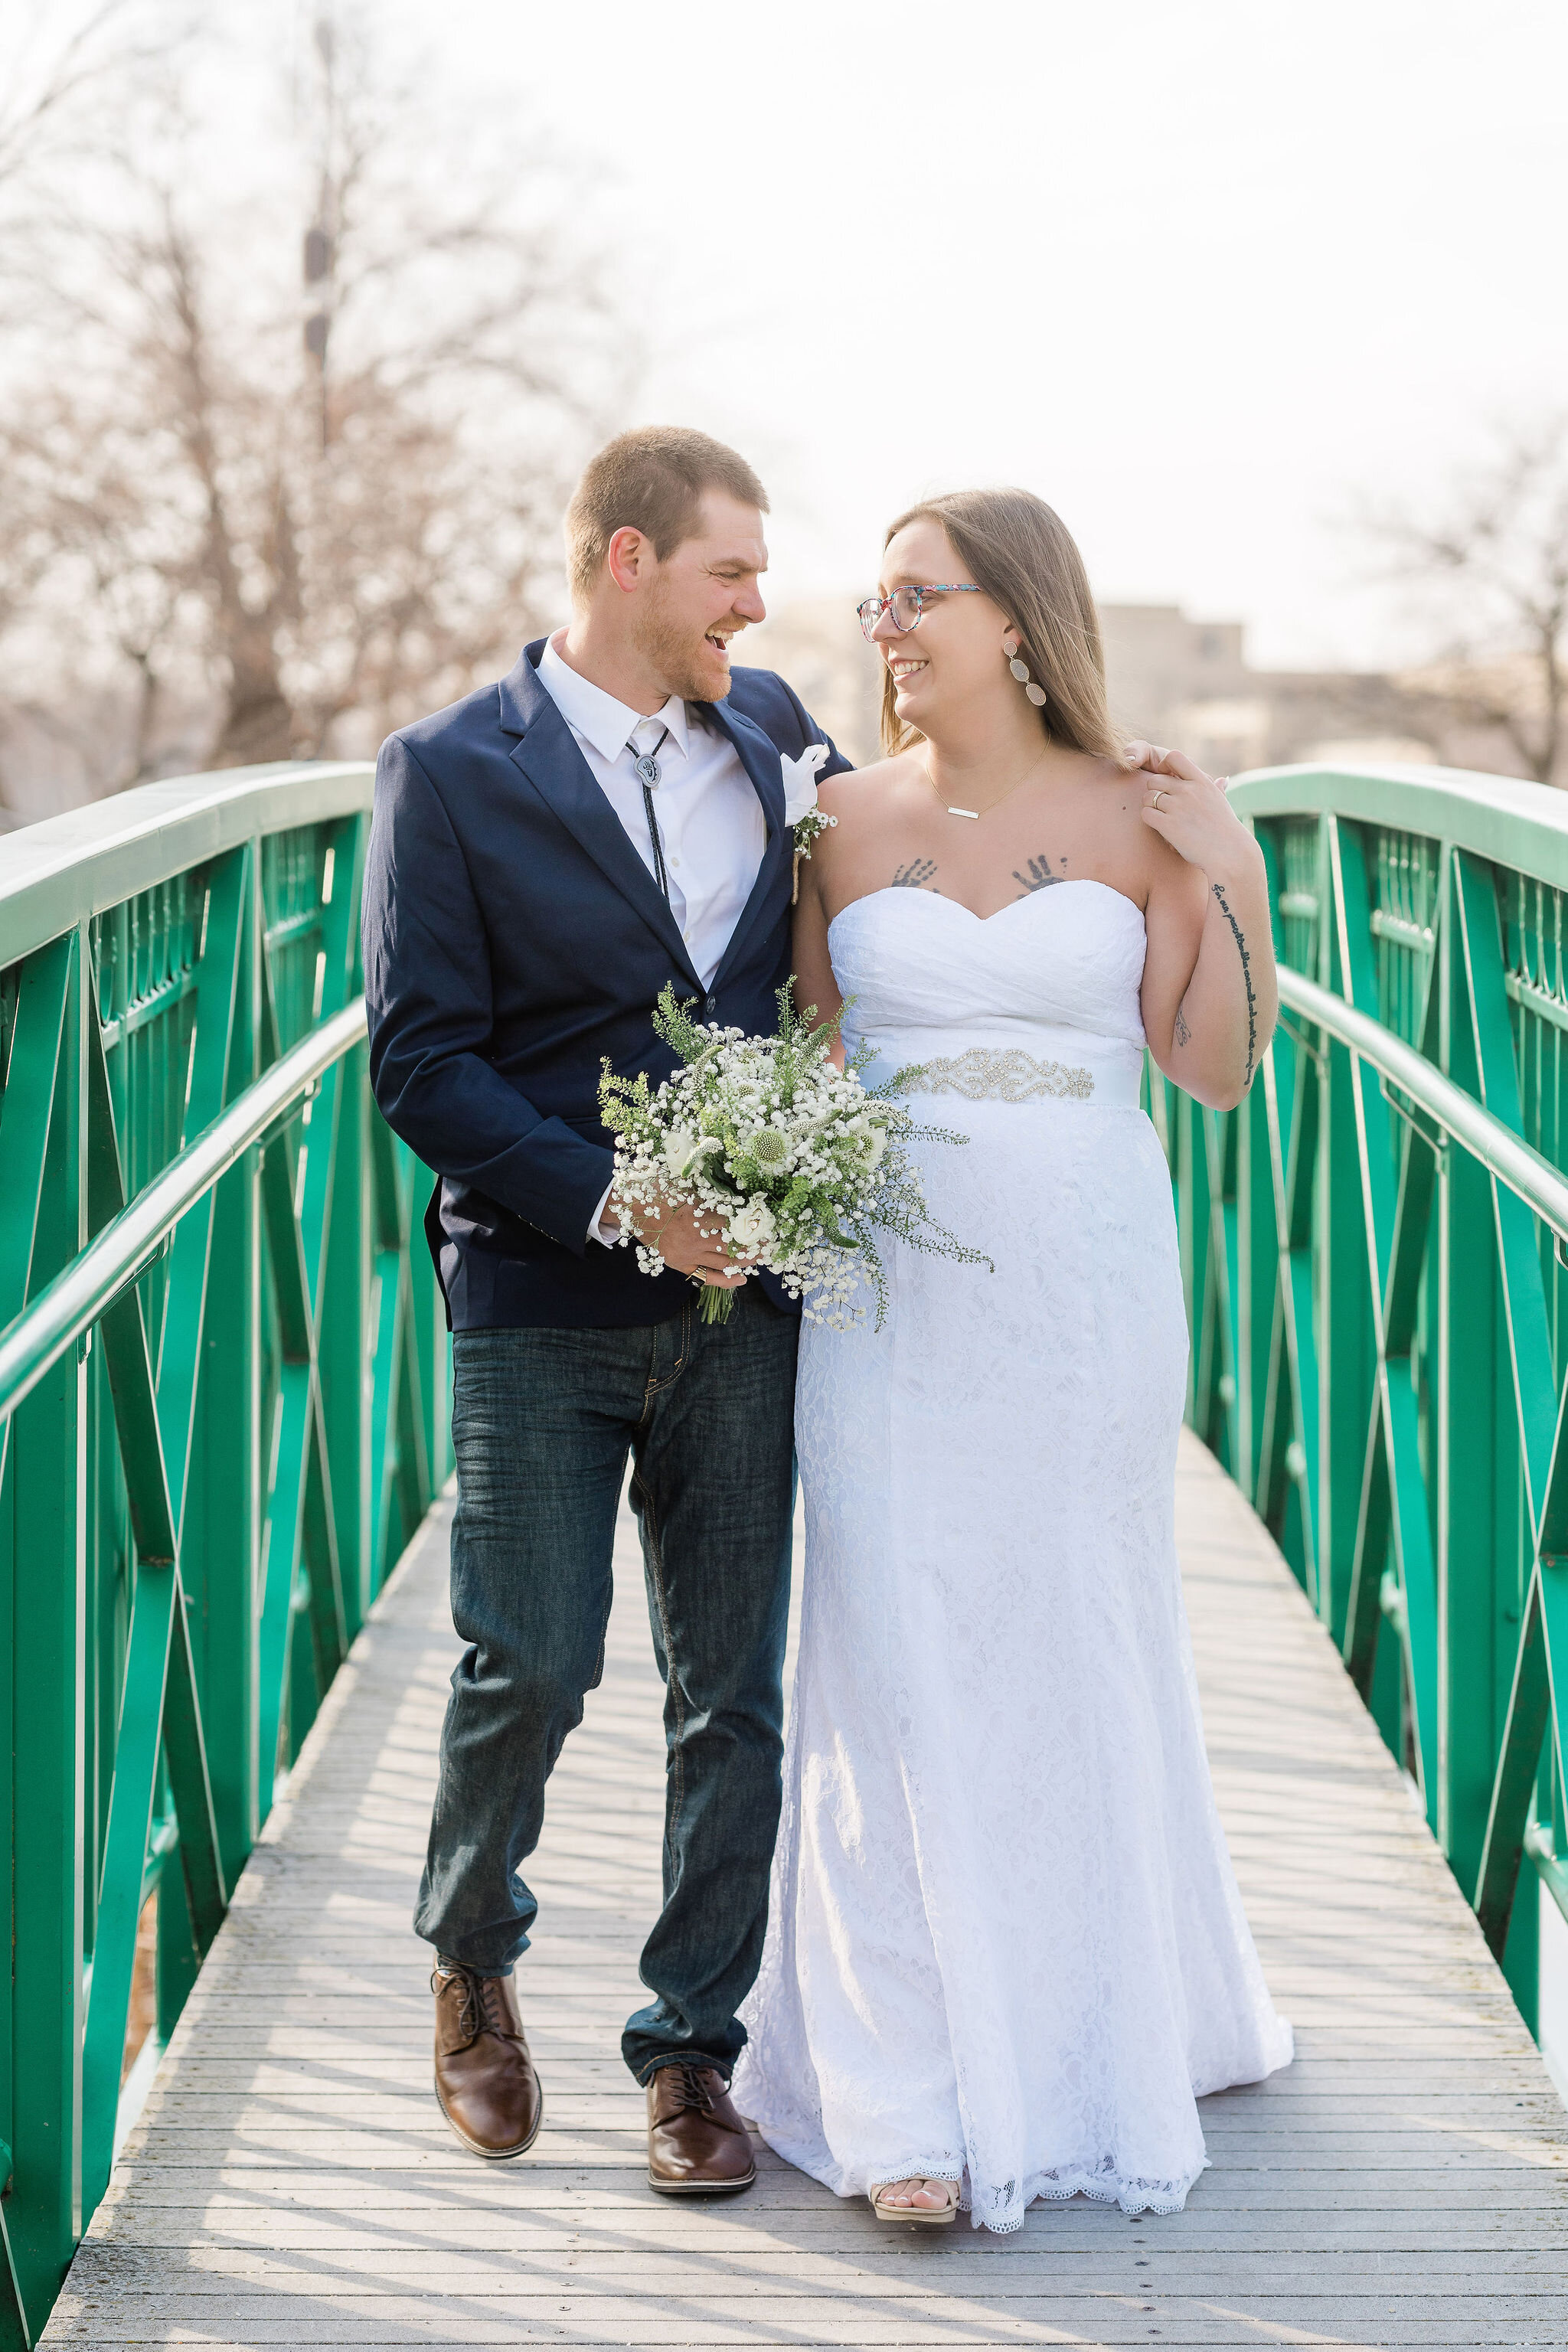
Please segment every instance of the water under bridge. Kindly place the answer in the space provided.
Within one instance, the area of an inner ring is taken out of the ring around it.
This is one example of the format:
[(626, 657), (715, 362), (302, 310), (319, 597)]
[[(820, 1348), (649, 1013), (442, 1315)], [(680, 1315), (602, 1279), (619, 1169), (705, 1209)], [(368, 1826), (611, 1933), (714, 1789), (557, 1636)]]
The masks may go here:
[(1273, 1991), (1299, 2034), (1292, 2069), (1204, 2103), (1211, 2165), (1179, 2217), (1037, 2206), (1016, 2237), (889, 2231), (764, 2154), (757, 2189), (731, 2204), (671, 2206), (642, 2179), (642, 2101), (616, 2049), (658, 1884), (662, 1707), (626, 1527), (606, 1675), (554, 1779), (523, 2005), (546, 2084), (547, 2125), (530, 2158), (492, 2168), (451, 2140), (429, 2093), (427, 1956), (408, 1927), (454, 1638), (445, 1611), (447, 1341), (417, 1225), (429, 1182), (369, 1103), (355, 934), (371, 772), (348, 762), (237, 772), (152, 786), (15, 835), (0, 850), (0, 1689), (11, 1969), (0, 1981), (0, 2344), (268, 2346), (1525, 2345), (1568, 2339), (1568, 2120), (1547, 2068), (1568, 1946), (1562, 1755), (1567, 1599), (1568, 1131), (1563, 1123), (1568, 797), (1510, 781), (1422, 770), (1269, 772), (1236, 789), (1270, 863), (1285, 1015), (1259, 1085), (1237, 1114), (1203, 1113), (1155, 1076), (1149, 1101), (1173, 1169), (1194, 1344), (1179, 1528), (1215, 1787)]

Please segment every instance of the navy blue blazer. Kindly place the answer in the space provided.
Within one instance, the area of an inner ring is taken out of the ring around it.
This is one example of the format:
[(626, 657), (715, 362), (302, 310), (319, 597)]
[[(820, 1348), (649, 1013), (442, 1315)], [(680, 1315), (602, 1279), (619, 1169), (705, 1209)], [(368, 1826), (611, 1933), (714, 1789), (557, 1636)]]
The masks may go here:
[[(667, 982), (704, 1018), (769, 1034), (776, 1023), (775, 992), (789, 977), (792, 841), (784, 823), (781, 760), (826, 738), (780, 677), (738, 666), (728, 699), (692, 712), (731, 740), (764, 811), (768, 838), (754, 887), (709, 989), (702, 986), (668, 908), (536, 673), (544, 641), (536, 641), (505, 678), (391, 736), (380, 751), (363, 898), (363, 957), (373, 1090), (388, 1124), (440, 1178), (426, 1223), (453, 1328), (645, 1326), (676, 1314), (692, 1295), (685, 1276), (641, 1275), (633, 1251), (588, 1242), (589, 1221), (612, 1176), (612, 1149), (596, 1107), (602, 1059), (660, 1083), (674, 1062), (651, 1028), (651, 1009)], [(826, 774), (851, 764), (832, 748)]]

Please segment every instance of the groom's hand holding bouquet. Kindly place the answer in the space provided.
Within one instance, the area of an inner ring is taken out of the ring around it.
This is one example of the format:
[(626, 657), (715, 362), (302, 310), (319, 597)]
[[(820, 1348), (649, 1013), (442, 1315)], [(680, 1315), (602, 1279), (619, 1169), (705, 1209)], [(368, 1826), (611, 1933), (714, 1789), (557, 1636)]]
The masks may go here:
[(682, 1201), (661, 1191), (636, 1202), (612, 1196), (612, 1204), (621, 1222), (623, 1239), (631, 1239), (642, 1254), (657, 1255), (663, 1264), (701, 1284), (728, 1290), (742, 1283), (752, 1261), (731, 1251), (722, 1219), (716, 1230), (711, 1217), (689, 1201)]

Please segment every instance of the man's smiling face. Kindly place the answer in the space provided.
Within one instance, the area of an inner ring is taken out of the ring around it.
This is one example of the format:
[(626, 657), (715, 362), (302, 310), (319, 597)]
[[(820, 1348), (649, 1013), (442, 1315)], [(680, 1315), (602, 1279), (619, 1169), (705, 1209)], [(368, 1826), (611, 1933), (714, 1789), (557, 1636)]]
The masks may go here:
[(634, 634), (640, 653), (666, 681), (671, 693), (686, 700), (715, 702), (725, 698), (731, 688), (729, 643), (737, 631), (766, 617), (758, 581), (769, 560), (760, 509), (711, 488), (701, 496), (695, 530), (657, 565), (637, 593)]

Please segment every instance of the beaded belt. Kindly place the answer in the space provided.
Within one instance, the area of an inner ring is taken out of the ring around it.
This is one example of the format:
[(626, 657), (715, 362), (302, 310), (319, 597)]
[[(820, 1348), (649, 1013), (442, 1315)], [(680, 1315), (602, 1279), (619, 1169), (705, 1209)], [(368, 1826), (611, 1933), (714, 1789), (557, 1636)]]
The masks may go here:
[(975, 1046), (956, 1056), (933, 1058), (920, 1065), (921, 1075), (912, 1091), (922, 1095), (954, 1094), (973, 1101), (994, 1100), (1018, 1103), (1045, 1098), (1089, 1100), (1095, 1092), (1095, 1076), (1089, 1069), (1031, 1055), (1018, 1048), (995, 1049)]

